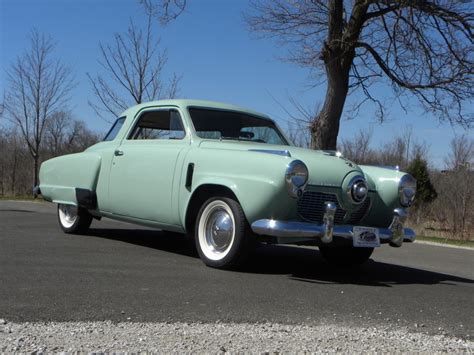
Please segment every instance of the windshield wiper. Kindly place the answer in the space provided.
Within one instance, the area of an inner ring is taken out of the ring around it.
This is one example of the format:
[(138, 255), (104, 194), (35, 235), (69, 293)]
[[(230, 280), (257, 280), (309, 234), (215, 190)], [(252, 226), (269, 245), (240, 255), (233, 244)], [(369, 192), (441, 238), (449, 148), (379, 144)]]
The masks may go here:
[(238, 140), (236, 141), (244, 140), (248, 140), (248, 139), (240, 137), (221, 136), (219, 139), (222, 140)]
[(218, 139), (221, 140), (228, 140), (243, 141), (252, 142), (267, 143), (263, 140), (259, 139), (254, 139), (242, 137), (230, 137), (222, 136)]

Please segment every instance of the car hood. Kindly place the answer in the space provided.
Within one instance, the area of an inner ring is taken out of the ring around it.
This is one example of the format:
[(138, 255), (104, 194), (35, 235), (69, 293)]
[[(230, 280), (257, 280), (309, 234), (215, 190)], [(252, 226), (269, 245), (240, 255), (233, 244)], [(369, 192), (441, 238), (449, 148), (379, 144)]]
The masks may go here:
[[(334, 152), (307, 149), (291, 146), (260, 144), (256, 144), (251, 142), (207, 141), (203, 141), (200, 145), (202, 148), (246, 151), (250, 154), (261, 155), (263, 159), (266, 154), (280, 154), (283, 159), (295, 160), (296, 159), (303, 161), (309, 169), (309, 185), (314, 185), (332, 187), (341, 187), (346, 176), (352, 173), (357, 173), (364, 174), (358, 165), (342, 157), (335, 156)], [(285, 154), (286, 150), (291, 157)]]

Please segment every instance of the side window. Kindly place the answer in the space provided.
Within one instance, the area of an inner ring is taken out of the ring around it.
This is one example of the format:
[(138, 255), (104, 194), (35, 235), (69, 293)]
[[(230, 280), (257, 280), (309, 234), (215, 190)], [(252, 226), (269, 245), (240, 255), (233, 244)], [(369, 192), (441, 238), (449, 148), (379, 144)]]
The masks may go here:
[(143, 113), (139, 118), (128, 139), (135, 140), (145, 140), (168, 139), (184, 139), (185, 133), (179, 113), (175, 110), (157, 110)]
[(119, 118), (118, 118), (109, 131), (104, 138), (103, 141), (110, 141), (114, 140), (118, 133), (122, 127), (125, 121), (126, 117), (121, 117)]

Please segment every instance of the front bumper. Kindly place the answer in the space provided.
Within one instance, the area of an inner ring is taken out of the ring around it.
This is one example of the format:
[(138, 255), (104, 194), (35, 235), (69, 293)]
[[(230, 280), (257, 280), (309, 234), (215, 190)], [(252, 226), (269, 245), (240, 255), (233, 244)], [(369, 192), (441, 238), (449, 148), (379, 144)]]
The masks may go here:
[[(258, 220), (252, 223), (251, 228), (255, 234), (267, 236), (276, 237), (278, 242), (283, 243), (291, 243), (292, 240), (296, 241), (304, 239), (319, 239), (322, 243), (327, 244), (332, 242), (334, 237), (341, 238), (352, 241), (353, 237), (353, 225), (334, 225), (334, 215), (336, 208), (335, 204), (327, 202), (326, 209), (323, 220), (323, 224), (317, 224), (294, 221), (282, 221), (270, 219), (264, 219)], [(395, 209), (393, 213), (393, 217), (391, 225), (387, 228), (378, 228), (379, 238), (382, 243), (388, 243), (394, 247), (401, 247), (404, 241), (409, 242), (413, 242), (416, 238), (415, 232), (409, 228), (404, 228), (403, 225), (407, 217), (407, 212), (403, 209)]]

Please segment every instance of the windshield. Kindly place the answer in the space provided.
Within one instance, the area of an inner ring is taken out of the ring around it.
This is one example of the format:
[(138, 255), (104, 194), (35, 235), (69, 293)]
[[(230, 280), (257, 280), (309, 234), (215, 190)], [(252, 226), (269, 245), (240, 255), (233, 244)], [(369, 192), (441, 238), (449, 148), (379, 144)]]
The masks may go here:
[(223, 139), (238, 140), (279, 145), (287, 145), (289, 144), (272, 121), (267, 119), (255, 116), (242, 112), (212, 109), (194, 108), (189, 108), (189, 112), (195, 129), (198, 136), (202, 138), (213, 139)]
[(122, 127), (126, 117), (121, 117), (117, 119), (109, 131), (104, 138), (103, 141), (109, 141), (114, 140), (121, 128)]

